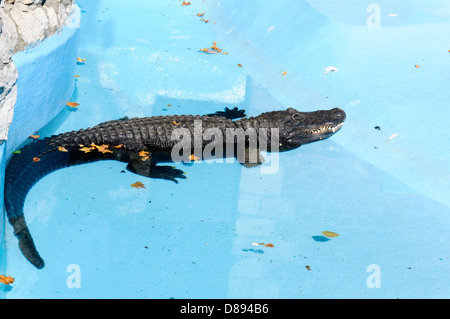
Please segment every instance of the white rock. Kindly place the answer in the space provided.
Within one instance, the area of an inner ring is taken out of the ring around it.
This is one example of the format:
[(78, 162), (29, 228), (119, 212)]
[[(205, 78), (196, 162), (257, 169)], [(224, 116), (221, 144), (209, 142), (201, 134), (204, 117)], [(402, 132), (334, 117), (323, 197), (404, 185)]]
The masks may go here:
[(34, 44), (38, 41), (42, 41), (44, 39), (48, 29), (48, 22), (47, 17), (44, 11), (40, 6), (34, 10), (30, 12), (23, 12), (15, 8), (10, 11), (11, 17), (15, 22), (18, 28), (18, 32), (20, 36), (25, 43), (25, 45), (29, 45)]
[(0, 140), (7, 140), (8, 130), (13, 118), (13, 113), (17, 95), (17, 87), (13, 85), (13, 87), (7, 96), (5, 100), (0, 100)]
[(15, 48), (18, 40), (18, 36), (14, 22), (11, 18), (0, 9), (0, 18), (1, 16), (0, 25), (0, 62), (5, 64), (9, 62), (11, 57), (14, 53)]
[(48, 7), (44, 6), (41, 8), (45, 11), (48, 18), (48, 26), (51, 31), (55, 31), (59, 29), (59, 22), (55, 11), (52, 7)]

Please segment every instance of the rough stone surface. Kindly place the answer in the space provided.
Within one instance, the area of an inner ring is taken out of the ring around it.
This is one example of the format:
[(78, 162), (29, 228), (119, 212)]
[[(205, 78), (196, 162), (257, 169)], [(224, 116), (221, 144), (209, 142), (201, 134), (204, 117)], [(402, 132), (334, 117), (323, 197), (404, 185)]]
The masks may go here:
[(16, 84), (18, 73), (11, 58), (17, 52), (25, 50), (38, 44), (43, 40), (61, 29), (67, 22), (72, 12), (74, 0), (0, 0), (0, 141), (7, 139), (8, 129), (13, 117), (13, 111), (17, 93)]

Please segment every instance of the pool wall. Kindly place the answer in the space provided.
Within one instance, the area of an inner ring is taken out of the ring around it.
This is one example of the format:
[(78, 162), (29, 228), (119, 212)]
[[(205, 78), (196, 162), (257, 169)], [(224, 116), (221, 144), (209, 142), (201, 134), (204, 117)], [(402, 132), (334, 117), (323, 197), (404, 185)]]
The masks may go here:
[[(8, 139), (0, 144), (0, 169), (1, 173), (0, 194), (0, 205), (2, 218), (0, 220), (0, 246), (3, 246), (4, 224), (3, 193), (5, 168), (10, 155), (32, 134), (36, 133), (64, 109), (74, 91), (75, 85), (74, 75), (78, 48), (78, 29), (80, 25), (80, 9), (75, 4), (71, 21), (59, 32), (49, 37), (34, 47), (17, 53), (12, 57), (14, 64), (18, 71), (17, 88), (17, 97), (14, 109), (13, 120), (9, 128)], [(0, 248), (0, 274), (6, 267), (5, 250)]]
[(251, 77), (262, 86), (276, 99), (286, 106), (292, 106), (304, 111), (341, 107), (347, 112), (347, 121), (340, 133), (333, 138), (336, 142), (399, 180), (404, 186), (396, 185), (398, 191), (406, 193), (418, 191), (446, 205), (450, 205), (449, 131), (445, 130), (447, 119), (447, 105), (450, 96), (448, 70), (450, 56), (447, 35), (450, 30), (447, 11), (438, 9), (447, 5), (442, 1), (435, 1), (429, 5), (392, 4), (388, 1), (347, 1), (343, 2), (283, 0), (274, 2), (242, 1), (216, 1), (204, 3), (205, 18), (216, 36), (218, 45), (233, 55)]

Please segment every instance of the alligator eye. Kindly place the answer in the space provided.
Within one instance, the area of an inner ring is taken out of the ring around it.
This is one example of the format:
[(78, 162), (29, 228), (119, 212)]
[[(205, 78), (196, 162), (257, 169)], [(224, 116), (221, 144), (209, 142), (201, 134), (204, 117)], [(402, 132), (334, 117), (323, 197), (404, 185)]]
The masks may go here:
[(292, 115), (292, 119), (296, 121), (304, 120), (302, 119), (304, 118), (300, 113), (296, 113)]

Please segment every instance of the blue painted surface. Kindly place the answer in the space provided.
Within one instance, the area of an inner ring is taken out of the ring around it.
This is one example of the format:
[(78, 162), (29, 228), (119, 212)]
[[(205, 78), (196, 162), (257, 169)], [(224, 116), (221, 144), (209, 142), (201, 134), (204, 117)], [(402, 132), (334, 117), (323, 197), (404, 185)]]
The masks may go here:
[[(78, 110), (60, 116), (66, 119), (52, 131), (59, 132), (88, 127), (107, 120), (127, 116), (193, 113), (210, 113), (228, 106), (240, 106), (252, 115), (268, 110), (296, 106), (305, 110), (341, 106), (347, 111), (348, 118), (342, 130), (330, 139), (281, 154), (277, 174), (261, 174), (260, 169), (244, 169), (237, 164), (210, 164), (176, 165), (188, 174), (189, 179), (176, 185), (166, 181), (144, 179), (124, 171), (122, 163), (96, 163), (57, 171), (40, 181), (28, 195), (25, 210), (35, 242), (47, 265), (40, 272), (26, 262), (17, 249), (9, 225), (6, 232), (8, 272), (17, 276), (14, 286), (7, 294), (8, 298), (77, 297), (186, 298), (446, 298), (450, 297), (448, 245), (449, 208), (441, 191), (448, 186), (444, 132), (430, 132), (432, 141), (424, 138), (427, 129), (444, 120), (439, 105), (445, 104), (447, 76), (440, 67), (449, 60), (443, 37), (449, 26), (436, 14), (419, 8), (393, 7), (380, 1), (383, 17), (380, 28), (368, 29), (366, 7), (348, 0), (348, 6), (319, 6), (319, 1), (289, 1), (265, 2), (247, 1), (207, 2), (193, 1), (191, 6), (181, 6), (181, 1), (134, 1), (125, 6), (119, 1), (94, 1), (80, 0), (82, 19), (79, 56), (86, 59), (86, 64), (76, 66)], [(197, 49), (209, 47), (214, 40), (228, 55), (200, 53)], [(369, 288), (373, 269), (380, 269), (381, 288)], [(71, 288), (73, 269), (80, 269), (80, 288)], [(129, 185), (141, 179), (147, 189), (133, 189)], [(333, 238), (324, 237), (322, 231), (332, 231), (340, 235)], [(431, 184), (438, 178), (432, 169), (438, 169), (440, 189)], [(323, 74), (327, 66), (335, 66), (339, 71)], [(439, 94), (422, 97), (427, 88)], [(207, 24), (195, 15), (204, 11)], [(398, 26), (389, 14), (398, 14)], [(415, 160), (407, 161), (410, 151)], [(273, 243), (273, 248), (258, 243)]]

